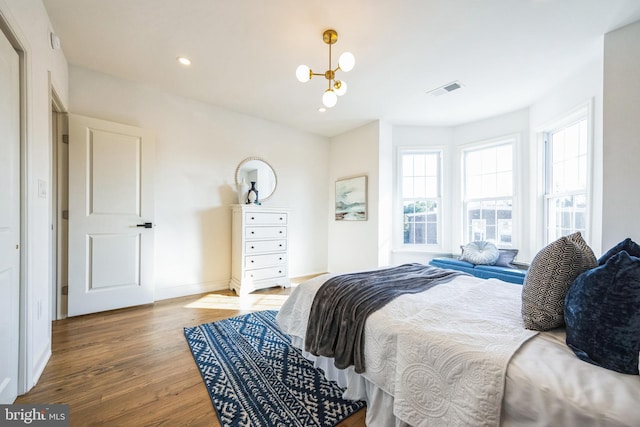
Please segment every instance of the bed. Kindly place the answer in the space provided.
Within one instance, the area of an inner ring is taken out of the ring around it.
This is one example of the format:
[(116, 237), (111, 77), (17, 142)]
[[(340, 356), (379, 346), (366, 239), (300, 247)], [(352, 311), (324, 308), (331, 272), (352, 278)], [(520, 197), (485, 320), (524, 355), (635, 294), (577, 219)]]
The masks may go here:
[(640, 376), (622, 374), (581, 361), (565, 343), (564, 328), (541, 332), (524, 329), (521, 312), (522, 286), (495, 279), (484, 279), (461, 274), (421, 292), (399, 296), (371, 314), (364, 325), (364, 369), (358, 374), (353, 366), (336, 368), (334, 358), (305, 352), (308, 323), (315, 295), (326, 281), (341, 276), (325, 274), (299, 284), (278, 312), (277, 321), (282, 330), (291, 336), (292, 342), (330, 378), (346, 389), (344, 398), (367, 401), (366, 425), (373, 427), (453, 425), (470, 426), (640, 426)]

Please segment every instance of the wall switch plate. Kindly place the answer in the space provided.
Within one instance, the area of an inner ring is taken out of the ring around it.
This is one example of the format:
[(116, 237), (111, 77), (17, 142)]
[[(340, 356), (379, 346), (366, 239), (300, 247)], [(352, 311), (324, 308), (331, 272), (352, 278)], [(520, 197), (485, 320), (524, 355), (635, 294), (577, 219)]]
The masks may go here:
[(47, 185), (46, 181), (42, 180), (43, 179), (38, 179), (38, 197), (42, 198), (46, 198), (47, 196)]

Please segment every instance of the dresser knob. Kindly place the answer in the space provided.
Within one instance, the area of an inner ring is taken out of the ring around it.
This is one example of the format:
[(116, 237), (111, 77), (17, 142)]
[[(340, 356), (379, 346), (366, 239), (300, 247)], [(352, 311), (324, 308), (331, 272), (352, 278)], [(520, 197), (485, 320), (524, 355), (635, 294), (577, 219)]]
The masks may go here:
[(251, 217), (251, 220), (255, 220), (255, 217)]
[(254, 260), (249, 261), (252, 263), (254, 263)]
[(256, 247), (252, 246), (251, 245), (251, 249), (254, 249)]
[(283, 233), (282, 229), (281, 231), (279, 231), (280, 234), (284, 234)]
[(255, 234), (255, 232), (253, 231), (251, 231), (251, 234)]

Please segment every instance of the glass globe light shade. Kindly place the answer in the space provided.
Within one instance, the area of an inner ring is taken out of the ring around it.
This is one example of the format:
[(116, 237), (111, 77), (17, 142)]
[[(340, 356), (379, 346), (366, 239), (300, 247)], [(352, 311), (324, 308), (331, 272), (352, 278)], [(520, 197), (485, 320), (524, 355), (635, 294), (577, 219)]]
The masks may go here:
[(338, 62), (338, 64), (341, 70), (345, 72), (352, 70), (355, 64), (355, 58), (353, 54), (349, 52), (345, 52), (340, 55)]
[(310, 80), (310, 68), (305, 65), (301, 65), (297, 67), (296, 74), (297, 79), (301, 82), (304, 83)]
[(345, 94), (347, 90), (347, 85), (345, 81), (336, 81), (334, 84), (334, 89), (335, 93), (337, 96), (341, 96)]
[(334, 107), (336, 105), (337, 101), (337, 97), (334, 91), (330, 89), (327, 89), (324, 93), (322, 99), (323, 104), (328, 108)]

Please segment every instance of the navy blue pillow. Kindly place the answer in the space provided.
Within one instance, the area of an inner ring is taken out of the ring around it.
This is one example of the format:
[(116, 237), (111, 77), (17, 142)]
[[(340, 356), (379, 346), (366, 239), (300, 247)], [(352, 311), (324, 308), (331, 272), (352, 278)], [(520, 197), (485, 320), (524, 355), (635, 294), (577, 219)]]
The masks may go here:
[(640, 257), (640, 245), (636, 244), (631, 238), (627, 238), (610, 249), (603, 255), (598, 259), (598, 265), (603, 265), (610, 258), (619, 252), (624, 250), (630, 255), (636, 257)]
[(604, 368), (627, 374), (639, 375), (638, 367), (640, 347), (640, 258), (631, 256), (624, 250), (612, 256), (602, 265), (587, 271), (578, 276), (566, 295), (564, 312), (566, 327), (566, 343), (580, 359)]

